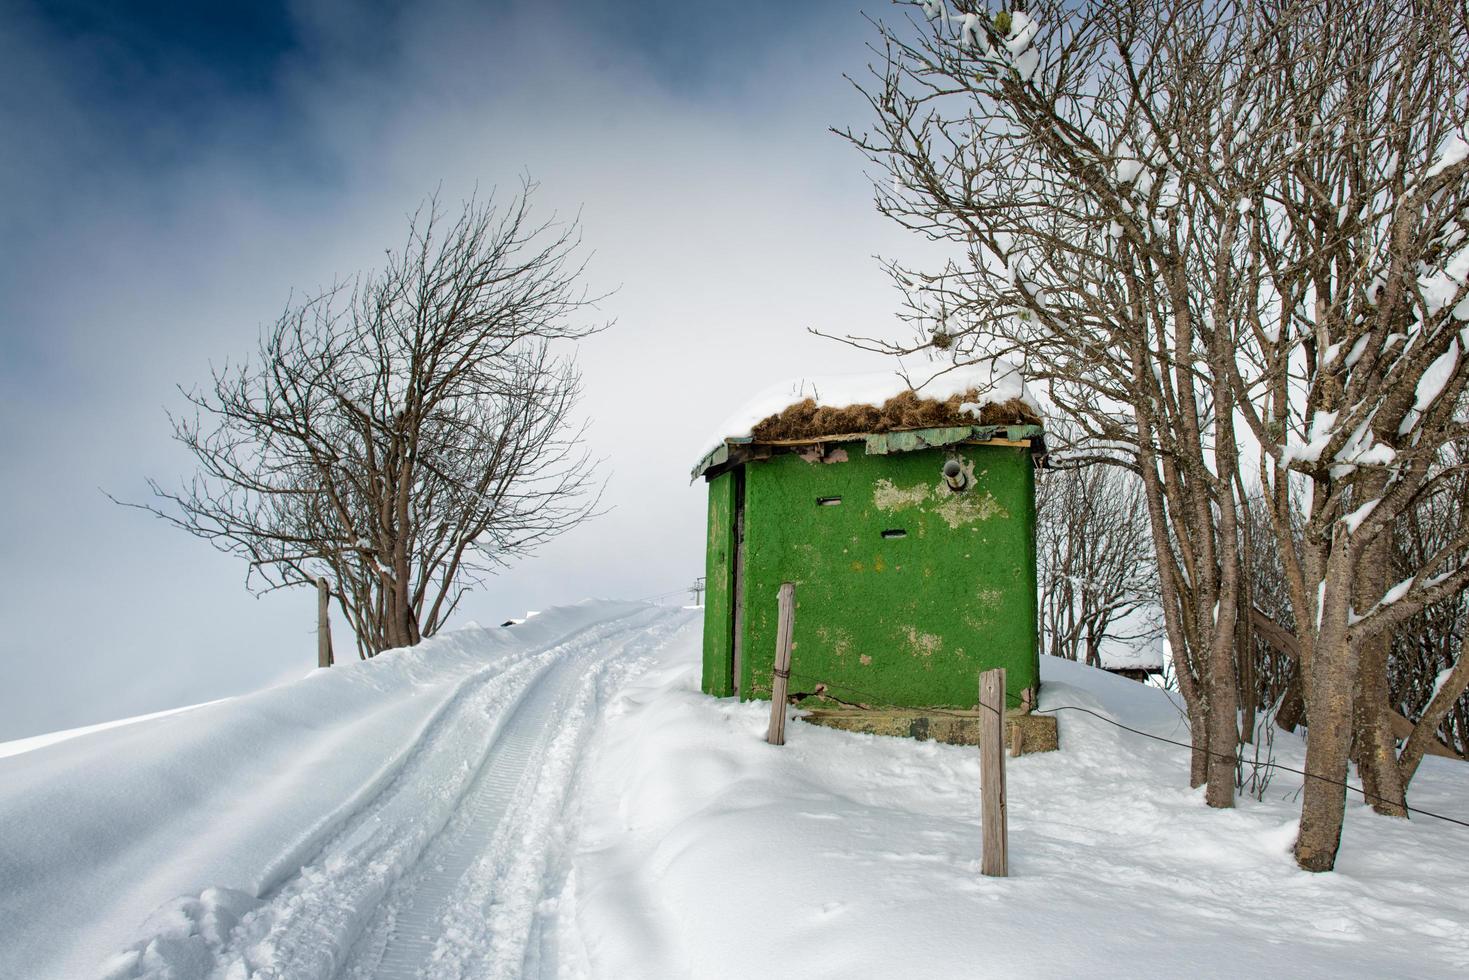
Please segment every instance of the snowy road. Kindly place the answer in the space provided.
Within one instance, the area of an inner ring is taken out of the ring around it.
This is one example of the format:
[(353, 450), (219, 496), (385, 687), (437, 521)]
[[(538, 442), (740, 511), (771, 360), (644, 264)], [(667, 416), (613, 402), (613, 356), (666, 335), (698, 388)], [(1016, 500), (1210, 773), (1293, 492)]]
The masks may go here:
[(618, 687), (663, 630), (633, 633), (641, 627), (618, 623), (619, 633), (580, 640), (552, 652), (556, 659), (536, 670), (505, 715), (497, 737), (448, 826), (429, 844), (412, 869), (394, 885), (350, 957), (345, 976), (397, 980), (434, 976), (556, 976), (554, 901), (565, 878), (556, 851), (558, 824), (602, 694)]
[(393, 779), (360, 805), (318, 852), (261, 898), (217, 888), (206, 890), (183, 911), (193, 922), (183, 943), (168, 935), (168, 923), (112, 963), (109, 977), (151, 976), (289, 978), (556, 977), (559, 947), (569, 923), (557, 918), (558, 902), (568, 871), (566, 806), (585, 750), (607, 698), (647, 665), (647, 658), (691, 619), (682, 611), (644, 607), (594, 624), (466, 678), (423, 731)]

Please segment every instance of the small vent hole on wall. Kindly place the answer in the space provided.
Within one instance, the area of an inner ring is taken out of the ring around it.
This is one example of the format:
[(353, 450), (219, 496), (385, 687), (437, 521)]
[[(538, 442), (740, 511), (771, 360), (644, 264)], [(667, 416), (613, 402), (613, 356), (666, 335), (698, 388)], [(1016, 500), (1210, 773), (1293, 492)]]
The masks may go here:
[(816, 502), (820, 506), (833, 506), (842, 504), (842, 497), (838, 496), (832, 496), (828, 497), (819, 497)]
[(881, 532), (881, 537), (885, 539), (893, 539), (906, 537), (907, 533), (905, 529), (889, 529)]

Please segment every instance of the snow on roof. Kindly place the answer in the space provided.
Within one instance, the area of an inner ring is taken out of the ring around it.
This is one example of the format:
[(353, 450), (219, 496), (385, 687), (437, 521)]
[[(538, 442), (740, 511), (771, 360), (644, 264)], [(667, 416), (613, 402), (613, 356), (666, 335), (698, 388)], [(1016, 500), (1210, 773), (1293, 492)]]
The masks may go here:
[(1163, 669), (1163, 659), (1161, 643), (1139, 646), (1103, 645), (1100, 652), (1103, 669), (1113, 670), (1136, 669), (1159, 670)]
[(1111, 624), (1110, 635), (1104, 636), (1100, 645), (1100, 656), (1104, 669), (1162, 669), (1166, 658), (1166, 644), (1161, 606), (1149, 604), (1129, 611)]
[(965, 405), (977, 416), (984, 406), (1019, 399), (1037, 414), (1041, 414), (1037, 402), (1025, 384), (1019, 365), (1006, 359), (987, 359), (974, 363), (952, 367), (918, 385), (911, 384), (908, 378), (895, 372), (800, 377), (786, 380), (763, 389), (727, 418), (705, 441), (700, 450), (706, 455), (726, 440), (750, 439), (755, 426), (763, 420), (807, 399), (813, 400), (819, 408), (844, 408), (857, 405), (881, 405), (889, 399), (911, 390), (924, 399), (942, 400), (974, 390), (979, 391), (979, 400)]

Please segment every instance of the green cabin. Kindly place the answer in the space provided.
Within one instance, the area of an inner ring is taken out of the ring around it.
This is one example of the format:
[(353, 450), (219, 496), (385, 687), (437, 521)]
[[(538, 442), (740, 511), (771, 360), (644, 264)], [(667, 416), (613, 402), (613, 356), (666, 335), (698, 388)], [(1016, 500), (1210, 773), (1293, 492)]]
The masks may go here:
[(702, 687), (711, 696), (769, 699), (777, 635), (777, 590), (787, 580), (797, 585), (790, 690), (810, 693), (818, 683), (835, 699), (865, 706), (973, 709), (979, 671), (1004, 666), (1010, 705), (1033, 704), (1039, 685), (1036, 569), (1035, 468), (1044, 462), (1044, 434), (1035, 414), (1009, 411), (1021, 421), (1002, 424), (959, 424), (772, 438), (755, 425), (752, 435), (726, 437), (693, 470), (708, 485), (707, 588)]

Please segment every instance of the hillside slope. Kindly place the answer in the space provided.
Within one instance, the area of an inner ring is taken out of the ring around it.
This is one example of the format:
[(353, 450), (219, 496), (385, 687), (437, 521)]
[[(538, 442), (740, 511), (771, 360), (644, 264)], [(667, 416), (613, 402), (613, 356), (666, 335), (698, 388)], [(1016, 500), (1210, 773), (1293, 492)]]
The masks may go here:
[[(1469, 829), (1426, 819), (1391, 821), (1352, 803), (1339, 871), (1315, 877), (1296, 870), (1290, 856), (1298, 778), (1277, 773), (1263, 801), (1216, 813), (1185, 785), (1187, 751), (1107, 725), (1105, 717), (1163, 737), (1186, 740), (1179, 714), (1165, 693), (1068, 662), (1043, 659), (1043, 709), (1082, 706), (1103, 717), (1061, 709), (1062, 751), (1009, 761), (1010, 879), (981, 877), (976, 751), (792, 725), (784, 748), (762, 742), (769, 705), (716, 701), (697, 692), (699, 614), (632, 603), (589, 602), (544, 613), (512, 629), (464, 629), (365, 664), (348, 664), (272, 690), (0, 758), (0, 977), (598, 977), (971, 976), (1224, 977), (1274, 968), (1298, 976), (1463, 977), (1469, 970)], [(1469, 810), (1469, 766), (1429, 758), (1415, 784), (1415, 805), (1462, 818)], [(1300, 765), (1300, 740), (1277, 735), (1279, 761)]]
[[(569, 780), (563, 742), (543, 739), (542, 733), (583, 739), (595, 714), (595, 701), (692, 614), (634, 603), (587, 602), (542, 615), (512, 629), (465, 629), (365, 662), (349, 662), (267, 691), (44, 746), (0, 761), (0, 977), (221, 976), (240, 966), (281, 977), (333, 976), (360, 937), (392, 926), (374, 915), (432, 842), (454, 832), (483, 782), (512, 773), (517, 762), (532, 773), (555, 769), (543, 784)], [(532, 742), (506, 763), (503, 747), (517, 738)]]

